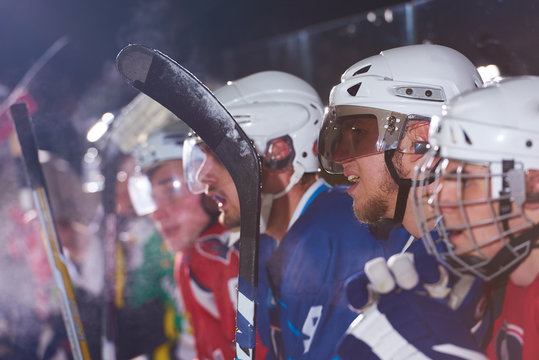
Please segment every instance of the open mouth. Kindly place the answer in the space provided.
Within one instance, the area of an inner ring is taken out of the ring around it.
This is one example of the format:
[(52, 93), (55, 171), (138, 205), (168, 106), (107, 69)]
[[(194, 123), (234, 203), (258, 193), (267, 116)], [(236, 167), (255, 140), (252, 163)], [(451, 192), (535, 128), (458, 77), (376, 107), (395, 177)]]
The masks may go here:
[(360, 182), (359, 181), (360, 177), (356, 175), (349, 175), (347, 178), (348, 181), (354, 183)]
[(226, 203), (226, 200), (222, 197), (218, 195), (213, 195), (213, 197), (212, 197), (217, 204), (219, 209), (223, 208)]
[(349, 183), (350, 181), (351, 185), (348, 189), (348, 191), (347, 191), (350, 196), (353, 196), (354, 191), (357, 187), (359, 185), (360, 177), (356, 175), (349, 175), (348, 174), (347, 179)]
[(455, 243), (459, 237), (463, 234), (465, 230), (463, 229), (459, 230), (453, 229), (455, 230), (448, 230), (447, 233), (447, 237), (450, 241), (451, 243)]

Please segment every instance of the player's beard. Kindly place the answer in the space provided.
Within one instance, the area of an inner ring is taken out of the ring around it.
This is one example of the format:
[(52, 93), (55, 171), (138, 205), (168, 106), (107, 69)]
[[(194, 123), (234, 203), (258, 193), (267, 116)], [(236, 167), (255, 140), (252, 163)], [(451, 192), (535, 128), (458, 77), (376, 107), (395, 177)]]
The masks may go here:
[(369, 194), (368, 198), (363, 200), (361, 206), (355, 203), (354, 204), (354, 213), (357, 219), (361, 222), (369, 224), (374, 224), (382, 219), (387, 218), (387, 214), (389, 210), (389, 203), (387, 199), (388, 191), (394, 191), (394, 183), (390, 177), (392, 187), (385, 187), (389, 184), (384, 181), (381, 189), (372, 194)]
[[(391, 176), (386, 167), (386, 170), (379, 186), (376, 191), (370, 193), (362, 200), (361, 204), (354, 201), (354, 214), (359, 221), (368, 224), (374, 224), (385, 219), (393, 218), (393, 213), (390, 213), (390, 202), (395, 203), (398, 191), (398, 186)], [(393, 160), (394, 165), (399, 175), (402, 176), (402, 154), (396, 153)]]

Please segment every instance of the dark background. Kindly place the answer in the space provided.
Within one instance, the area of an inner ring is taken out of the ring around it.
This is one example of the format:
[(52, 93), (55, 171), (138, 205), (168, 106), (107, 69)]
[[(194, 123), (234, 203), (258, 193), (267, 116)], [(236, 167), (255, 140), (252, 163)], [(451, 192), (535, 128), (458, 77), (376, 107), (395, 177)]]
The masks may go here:
[(69, 56), (65, 55), (64, 67), (57, 76), (61, 78), (68, 74), (75, 77), (81, 81), (79, 89), (84, 87), (84, 82), (95, 80), (99, 74), (103, 63), (114, 58), (121, 48), (131, 42), (142, 42), (182, 58), (200, 54), (211, 56), (225, 49), (303, 28), (307, 26), (363, 12), (370, 9), (404, 3), (398, 0), (324, 1), (310, 0), (271, 1), (223, 0), (94, 0), (90, 1), (76, 0), (3, 0), (0, 4), (0, 48), (2, 52), (0, 59), (0, 79), (5, 85), (14, 86), (36, 59), (60, 36), (68, 35), (71, 41)]
[[(7, 89), (13, 89), (26, 72), (54, 41), (65, 35), (69, 40), (68, 45), (43, 67), (30, 84), (30, 91), (40, 107), (34, 118), (38, 128), (40, 146), (69, 158), (76, 165), (80, 158), (83, 146), (77, 146), (78, 137), (105, 111), (115, 111), (128, 102), (136, 93), (118, 78), (113, 62), (120, 49), (130, 43), (140, 43), (163, 51), (186, 66), (204, 81), (218, 71), (214, 64), (224, 51), (262, 42), (266, 39), (319, 23), (363, 12), (372, 8), (402, 3), (396, 0), (328, 1), (293, 0), (289, 1), (199, 0), (1, 0), (0, 6), (0, 83)], [(58, 133), (72, 135), (62, 137), (62, 141), (55, 141)], [(224, 79), (229, 75), (223, 73), (212, 76)]]
[[(221, 86), (224, 82), (262, 70), (282, 70), (298, 75), (311, 83), (326, 102), (330, 90), (345, 69), (361, 58), (375, 54), (384, 49), (408, 44), (429, 42), (453, 47), (468, 56), (476, 65), (497, 64), (504, 75), (535, 74), (539, 72), (538, 31), (539, 5), (533, 0), (415, 0), (409, 1), (387, 0), (324, 1), (314, 0), (91, 0), (0, 0), (0, 85), (0, 99), (17, 84), (26, 72), (54, 41), (63, 36), (69, 37), (69, 44), (43, 67), (29, 85), (30, 92), (37, 102), (40, 110), (34, 115), (39, 145), (68, 159), (77, 168), (85, 147), (84, 136), (89, 127), (106, 111), (117, 111), (135, 96), (136, 92), (122, 81), (114, 66), (114, 59), (119, 50), (130, 43), (140, 43), (163, 51), (189, 69), (211, 88)], [(374, 21), (366, 16), (370, 12), (375, 15)], [(392, 19), (385, 18), (389, 8)]]

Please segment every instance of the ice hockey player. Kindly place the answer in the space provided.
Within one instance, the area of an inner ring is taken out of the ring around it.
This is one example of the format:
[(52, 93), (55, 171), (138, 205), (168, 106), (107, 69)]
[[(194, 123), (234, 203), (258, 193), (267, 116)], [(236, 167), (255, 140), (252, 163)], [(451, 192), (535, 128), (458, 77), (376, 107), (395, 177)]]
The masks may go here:
[[(331, 187), (320, 176), (316, 148), (316, 140), (323, 115), (322, 104), (315, 90), (305, 81), (291, 74), (265, 70), (232, 82), (214, 92), (216, 96), (235, 118), (246, 133), (253, 141), (262, 161), (263, 222), (264, 230), (260, 240), (258, 330), (263, 343), (270, 349), (268, 359), (330, 359), (335, 355), (336, 345), (355, 315), (349, 308), (344, 293), (344, 280), (361, 269), (365, 260), (378, 256), (388, 256), (401, 250), (410, 234), (397, 227), (386, 241), (377, 240), (369, 231), (369, 227), (356, 221), (352, 209), (352, 202), (343, 186)], [(214, 198), (219, 206), (221, 222), (230, 227), (240, 226), (239, 202), (235, 186), (226, 169), (213, 153), (203, 144), (197, 143), (206, 155), (201, 167), (192, 166), (187, 178), (197, 180), (192, 188), (205, 189), (206, 194)], [(190, 139), (185, 143), (196, 148), (197, 139)]]
[[(169, 250), (152, 220), (142, 210), (139, 215), (133, 206), (129, 192), (130, 178), (138, 172), (138, 166), (134, 158), (121, 153), (117, 162), (115, 193), (116, 234), (121, 241), (116, 242), (114, 264), (114, 303), (116, 307), (117, 331), (116, 344), (117, 358), (132, 358), (138, 356), (145, 356), (151, 359), (179, 359), (195, 356), (194, 341), (191, 335), (184, 334), (180, 335), (182, 328), (182, 318), (179, 292), (174, 279), (174, 262), (175, 254)], [(147, 103), (154, 100), (146, 98)], [(130, 119), (135, 115), (131, 114)]]
[[(194, 332), (196, 351), (199, 359), (232, 359), (234, 355), (234, 336), (236, 303), (236, 294), (234, 290), (237, 283), (238, 265), (238, 251), (229, 245), (229, 231), (217, 222), (218, 213), (214, 202), (203, 194), (196, 195), (189, 192), (183, 178), (182, 153), (183, 142), (189, 129), (186, 125), (177, 120), (151, 134), (146, 141), (134, 151), (137, 162), (146, 178), (140, 176), (131, 186), (140, 190), (145, 188), (145, 183), (151, 185), (150, 192), (155, 208), (151, 216), (172, 251), (176, 252), (175, 267), (175, 276), (187, 315), (193, 329), (181, 329), (185, 333)], [(140, 191), (134, 202), (140, 202), (143, 196)], [(142, 203), (137, 206), (146, 207)]]
[[(422, 44), (401, 47), (384, 51), (379, 54), (357, 62), (344, 72), (340, 83), (333, 88), (330, 95), (330, 105), (319, 135), (319, 148), (321, 164), (330, 173), (343, 173), (354, 185), (348, 190), (354, 201), (354, 209), (357, 219), (371, 224), (388, 218), (401, 223), (414, 236), (418, 238), (422, 235), (417, 226), (410, 192), (414, 167), (421, 159), (429, 148), (428, 139), (429, 125), (432, 117), (441, 114), (443, 105), (460, 93), (482, 87), (483, 83), (474, 65), (463, 55), (455, 50), (439, 45)], [(417, 333), (397, 322), (399, 318), (384, 307), (385, 314), (379, 307), (388, 303), (398, 308), (400, 300), (391, 299), (388, 295), (377, 303), (371, 292), (374, 288), (378, 296), (392, 290), (394, 282), (388, 267), (395, 265), (382, 259), (374, 259), (365, 268), (365, 272), (349, 282), (347, 290), (352, 307), (365, 312), (352, 325), (339, 349), (339, 355), (344, 359), (373, 356), (373, 352), (383, 358), (397, 354), (406, 358), (407, 354), (398, 345), (407, 345)], [(408, 251), (416, 253), (416, 264), (426, 266), (426, 276), (433, 276), (427, 258), (422, 263), (417, 255), (425, 252), (421, 242), (416, 241)], [(377, 323), (381, 326), (375, 331), (370, 327), (360, 335), (353, 331), (358, 322), (364, 324)], [(392, 343), (389, 334), (398, 334), (400, 343)], [(390, 321), (383, 324), (374, 320), (384, 316)], [(470, 290), (470, 296), (478, 291), (474, 285)], [(367, 334), (374, 335), (374, 339), (366, 339)], [(426, 341), (433, 340), (427, 336)]]
[[(470, 274), (492, 283), (493, 297), (490, 305), (496, 309), (493, 335), (487, 349), (488, 359), (536, 359), (539, 352), (539, 279), (539, 252), (536, 247), (539, 236), (539, 136), (539, 77), (526, 76), (505, 79), (498, 83), (464, 95), (451, 102), (441, 120), (431, 125), (431, 142), (433, 146), (418, 169), (417, 179), (420, 183), (432, 177), (436, 185), (415, 193), (419, 212), (418, 221), (420, 228), (425, 228), (429, 221), (422, 207), (430, 199), (430, 205), (437, 216), (442, 217), (441, 236), (437, 239), (426, 234), (427, 248), (447, 267), (460, 274)], [(441, 157), (441, 169), (431, 173), (434, 160)]]

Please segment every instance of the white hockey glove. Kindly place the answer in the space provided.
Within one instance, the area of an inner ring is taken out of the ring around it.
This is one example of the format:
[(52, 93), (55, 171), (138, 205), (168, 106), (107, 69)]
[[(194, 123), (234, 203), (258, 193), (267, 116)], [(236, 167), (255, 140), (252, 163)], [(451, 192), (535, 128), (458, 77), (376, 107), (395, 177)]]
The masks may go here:
[(452, 287), (451, 278), (445, 269), (430, 255), (419, 255), (414, 263), (414, 254), (405, 253), (392, 256), (387, 262), (384, 258), (376, 258), (366, 263), (363, 273), (350, 281), (347, 286), (347, 293), (351, 306), (362, 313), (351, 325), (338, 349), (339, 358), (343, 360), (358, 359), (486, 359), (469, 330), (473, 321), (467, 321), (468, 303), (475, 304), (481, 292), (473, 278), (462, 278)]

